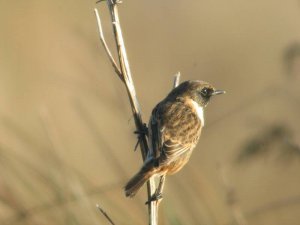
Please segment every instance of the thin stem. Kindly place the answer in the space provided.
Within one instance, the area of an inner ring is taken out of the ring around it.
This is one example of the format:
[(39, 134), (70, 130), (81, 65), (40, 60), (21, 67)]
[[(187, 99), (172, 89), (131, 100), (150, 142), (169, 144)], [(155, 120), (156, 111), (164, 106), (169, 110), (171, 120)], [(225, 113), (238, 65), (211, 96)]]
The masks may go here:
[(96, 205), (97, 208), (104, 216), (110, 223), (111, 225), (115, 225), (115, 224), (106, 212), (101, 208), (99, 204)]
[[(117, 48), (118, 56), (120, 64), (120, 70), (122, 75), (121, 78), (125, 85), (129, 99), (137, 131), (141, 131), (142, 131), (144, 127), (142, 119), (140, 107), (137, 98), (131, 74), (131, 72), (125, 47), (121, 29), (119, 19), (118, 11), (116, 2), (114, 1), (107, 0), (108, 7), (111, 17), (113, 28), (114, 35)], [(155, 202), (151, 202), (148, 206), (149, 220), (149, 225), (157, 225), (158, 221), (158, 209)], [(147, 140), (145, 135), (141, 133), (139, 136), (139, 141), (142, 157), (144, 161), (148, 151), (148, 145)], [(155, 191), (155, 182), (153, 177), (147, 183), (148, 200), (150, 200)], [(101, 27), (98, 21), (98, 26), (102, 31)], [(100, 38), (103, 41), (101, 37), (101, 32), (99, 32)], [(96, 17), (97, 15), (97, 10), (95, 9)], [(114, 69), (116, 67), (113, 62)]]
[(99, 37), (102, 44), (111, 62), (113, 67), (114, 67), (115, 71), (121, 80), (124, 82), (124, 79), (121, 72), (116, 63), (116, 62), (113, 57), (105, 40), (103, 30), (102, 28), (100, 16), (97, 9), (95, 8), (94, 10), (96, 17), (98, 27)]
[(174, 79), (173, 88), (175, 88), (179, 85), (180, 81), (180, 78), (181, 74), (179, 71), (175, 74)]

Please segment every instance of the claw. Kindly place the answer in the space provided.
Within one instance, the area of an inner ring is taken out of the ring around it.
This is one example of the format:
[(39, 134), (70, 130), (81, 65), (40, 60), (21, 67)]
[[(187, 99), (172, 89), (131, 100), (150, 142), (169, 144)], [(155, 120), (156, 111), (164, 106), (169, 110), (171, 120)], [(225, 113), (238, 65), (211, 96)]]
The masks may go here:
[(154, 193), (151, 197), (147, 202), (145, 202), (146, 205), (149, 204), (154, 201), (159, 201), (163, 199), (162, 193)]
[(146, 124), (144, 123), (142, 128), (141, 129), (141, 130), (134, 131), (134, 135), (135, 134), (138, 136), (138, 140), (134, 148), (134, 150), (135, 152), (140, 142), (140, 139), (142, 135), (146, 135), (148, 138), (148, 129)]
[(134, 134), (140, 135), (144, 135), (148, 136), (148, 128), (146, 124), (144, 123), (142, 128), (140, 129), (142, 130), (138, 130), (134, 131)]
[(134, 151), (136, 151), (140, 142), (140, 139), (138, 138), (137, 142), (134, 148)]

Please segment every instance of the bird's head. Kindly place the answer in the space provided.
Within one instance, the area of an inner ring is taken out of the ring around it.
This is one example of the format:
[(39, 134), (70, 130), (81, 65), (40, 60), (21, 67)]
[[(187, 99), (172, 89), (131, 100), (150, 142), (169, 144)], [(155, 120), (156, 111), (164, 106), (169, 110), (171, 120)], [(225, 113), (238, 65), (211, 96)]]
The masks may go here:
[(194, 80), (189, 80), (191, 81), (186, 81), (182, 83), (177, 87), (172, 90), (168, 96), (168, 98), (175, 99), (180, 98), (187, 99), (185, 98), (190, 99), (198, 103), (200, 107), (205, 107), (208, 103), (210, 100), (212, 96), (214, 96), (225, 93), (225, 91), (216, 89), (211, 85), (208, 83), (204, 81)]

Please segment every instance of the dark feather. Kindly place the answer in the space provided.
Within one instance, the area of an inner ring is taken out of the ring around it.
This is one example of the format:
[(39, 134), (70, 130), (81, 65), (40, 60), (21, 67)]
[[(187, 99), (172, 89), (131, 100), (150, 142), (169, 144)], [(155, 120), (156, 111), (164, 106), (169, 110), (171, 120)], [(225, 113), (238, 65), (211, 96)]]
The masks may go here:
[(151, 147), (152, 157), (159, 159), (159, 165), (165, 165), (175, 161), (181, 156), (194, 148), (197, 142), (200, 135), (201, 127), (201, 122), (198, 117), (193, 106), (183, 99), (178, 99), (174, 102), (167, 102), (165, 101), (157, 105), (154, 109), (149, 123)]

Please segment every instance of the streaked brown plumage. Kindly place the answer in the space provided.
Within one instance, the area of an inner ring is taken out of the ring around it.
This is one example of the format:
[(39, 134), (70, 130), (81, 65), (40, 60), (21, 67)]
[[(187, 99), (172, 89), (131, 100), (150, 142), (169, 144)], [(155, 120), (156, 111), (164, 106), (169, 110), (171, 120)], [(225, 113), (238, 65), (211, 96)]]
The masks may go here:
[[(145, 161), (141, 169), (125, 186), (125, 192), (126, 196), (133, 197), (145, 182), (154, 175), (164, 176), (178, 172), (188, 161), (199, 139), (204, 122), (203, 113), (203, 109), (208, 103), (211, 96), (224, 93), (224, 91), (217, 91), (209, 84), (203, 81), (186, 81), (181, 84), (170, 92), (169, 95), (154, 108), (149, 123), (149, 152)], [(158, 190), (158, 195), (161, 195), (162, 190)], [(154, 195), (153, 200), (158, 199)]]

